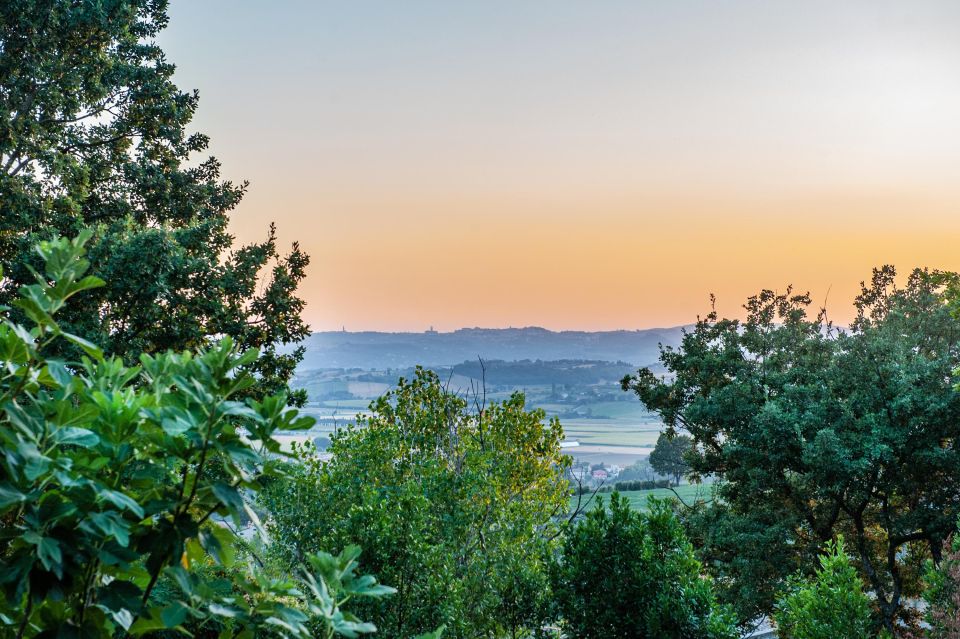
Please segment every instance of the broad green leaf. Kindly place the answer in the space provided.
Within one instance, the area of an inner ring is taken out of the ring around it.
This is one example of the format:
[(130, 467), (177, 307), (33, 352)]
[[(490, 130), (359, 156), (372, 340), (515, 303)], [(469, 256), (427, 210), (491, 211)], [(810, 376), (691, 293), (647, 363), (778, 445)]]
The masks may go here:
[(60, 542), (55, 539), (48, 537), (42, 537), (37, 544), (38, 555), (42, 563), (46, 569), (53, 572), (59, 576), (62, 576), (62, 552)]
[(165, 628), (174, 628), (182, 624), (186, 619), (189, 609), (180, 602), (176, 602), (164, 608), (160, 614), (161, 619)]
[(242, 613), (238, 608), (219, 604), (219, 603), (214, 602), (209, 604), (208, 609), (211, 613), (217, 616), (227, 618), (235, 618)]
[(234, 534), (226, 529), (218, 525), (212, 525), (200, 531), (199, 540), (202, 547), (220, 564), (227, 567), (232, 566), (235, 556), (234, 544), (236, 543), (236, 538)]
[(55, 443), (62, 445), (76, 445), (84, 447), (89, 447), (94, 446), (99, 443), (99, 437), (94, 433), (88, 429), (68, 426), (59, 428), (54, 431), (52, 438)]
[(102, 350), (97, 346), (91, 342), (79, 336), (64, 332), (61, 335), (70, 342), (79, 347), (90, 357), (97, 361), (104, 361), (104, 356)]
[(241, 512), (244, 508), (244, 502), (237, 489), (232, 486), (220, 482), (213, 484), (212, 491), (214, 494), (222, 503), (235, 512)]
[(0, 483), (0, 512), (4, 512), (12, 506), (22, 503), (26, 499), (26, 495), (7, 483)]
[(128, 510), (140, 518), (144, 518), (144, 510), (133, 498), (121, 492), (108, 489), (101, 489), (98, 493), (98, 501), (106, 501), (124, 510)]

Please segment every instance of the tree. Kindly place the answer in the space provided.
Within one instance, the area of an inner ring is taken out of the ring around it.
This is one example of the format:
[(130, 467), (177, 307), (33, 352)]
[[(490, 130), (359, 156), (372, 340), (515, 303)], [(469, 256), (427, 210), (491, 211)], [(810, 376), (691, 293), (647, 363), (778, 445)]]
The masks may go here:
[(418, 368), (413, 380), (401, 379), (397, 387), (371, 405), (371, 413), (332, 437), (329, 459), (323, 462), (304, 450), (301, 465), (291, 471), (292, 480), (276, 482), (266, 494), (265, 506), (273, 515), (269, 523), (276, 552), (290, 561), (315, 549), (357, 544), (364, 548), (365, 564), (399, 592), (392, 598), (356, 608), (390, 636), (403, 636), (445, 624), (451, 637), (527, 636), (548, 617), (549, 589), (547, 562), (559, 531), (556, 519), (566, 513), (570, 491), (563, 475), (570, 459), (561, 454), (562, 429), (556, 419), (545, 424), (543, 411), (527, 411), (522, 394), (469, 411), (466, 400), (445, 390), (435, 373)]
[(691, 517), (692, 534), (744, 619), (768, 612), (784, 577), (812, 561), (823, 545), (841, 533), (846, 538), (875, 600), (881, 622), (891, 632), (898, 618), (910, 622), (911, 611), (902, 605), (904, 598), (918, 596), (923, 555), (937, 557), (958, 513), (955, 487), (960, 479), (960, 449), (953, 445), (960, 433), (960, 399), (951, 382), (960, 351), (960, 329), (944, 299), (944, 286), (953, 276), (916, 269), (902, 288), (896, 286), (894, 269), (878, 269), (856, 300), (857, 318), (848, 330), (837, 330), (826, 320), (825, 312), (809, 317), (810, 296), (764, 291), (748, 301), (746, 321), (720, 319), (712, 312), (684, 336), (679, 349), (664, 349), (660, 358), (673, 378), (661, 380), (648, 369), (624, 380), (624, 388), (632, 390), (673, 429), (682, 428), (692, 436), (695, 446), (687, 456), (693, 473), (717, 475), (717, 500)]
[(626, 482), (627, 481), (654, 481), (656, 474), (651, 465), (648, 457), (640, 458), (630, 466), (624, 469), (618, 477), (618, 481)]
[(810, 581), (800, 573), (790, 581), (786, 591), (778, 603), (774, 617), (777, 624), (779, 635), (782, 639), (861, 639), (872, 635), (871, 605), (869, 598), (864, 592), (862, 582), (845, 551), (842, 538), (827, 543), (825, 552), (819, 559), (820, 566)]
[[(243, 566), (237, 555), (242, 544), (225, 523), (246, 516), (257, 519), (244, 497), (279, 472), (277, 430), (308, 428), (314, 421), (288, 408), (283, 394), (241, 401), (237, 398), (256, 381), (243, 367), (257, 357), (255, 349), (240, 353), (229, 337), (196, 352), (143, 355), (138, 367), (129, 367), (87, 340), (64, 331), (57, 318), (74, 296), (103, 285), (97, 277), (85, 276), (89, 263), (81, 256), (85, 235), (73, 241), (56, 239), (39, 244), (41, 270), (12, 302), (30, 322), (24, 325), (11, 320), (7, 309), (0, 313), (0, 527), (0, 626), (3, 636), (20, 638), (57, 636), (103, 638), (150, 633), (170, 628), (188, 634), (187, 626), (221, 625), (226, 636), (353, 637), (376, 630), (343, 608), (347, 600), (384, 597), (393, 590), (357, 573), (358, 548), (348, 548), (338, 556), (312, 552), (287, 577), (271, 578)], [(205, 565), (230, 571), (233, 580), (226, 592), (205, 578)], [(61, 340), (78, 347), (85, 356), (73, 361), (50, 356)], [(171, 595), (159, 603), (154, 591), (161, 578), (176, 586)]]
[[(222, 181), (217, 159), (193, 160), (209, 146), (207, 136), (185, 132), (199, 104), (197, 94), (180, 91), (172, 81), (174, 67), (153, 40), (167, 23), (166, 0), (114, 0), (104, 1), (38, 0), (0, 3), (0, 214), (0, 264), (7, 277), (0, 282), (0, 304), (11, 302), (20, 286), (33, 282), (31, 271), (39, 266), (32, 247), (57, 234), (72, 236), (87, 226), (95, 232), (88, 246), (92, 273), (108, 282), (62, 311), (59, 325), (133, 364), (141, 354), (197, 348), (213, 337), (228, 335), (242, 348), (259, 347), (262, 356), (244, 365), (260, 377), (255, 393), (268, 394), (283, 390), (303, 352), (280, 353), (276, 344), (297, 342), (309, 333), (299, 314), (304, 304), (295, 294), (309, 260), (295, 244), (287, 256), (280, 255), (272, 225), (261, 243), (236, 248), (227, 229), (230, 211), (240, 202), (247, 185)], [(304, 393), (288, 394), (291, 403), (301, 404)]]
[(651, 500), (648, 513), (632, 512), (627, 501), (616, 492), (611, 495), (609, 510), (605, 508), (600, 497), (596, 506), (565, 538), (560, 559), (554, 569), (554, 590), (565, 633), (583, 639), (604, 638), (615, 639), (714, 639), (738, 637), (731, 611), (717, 605), (710, 581), (700, 575), (702, 570), (678, 520), (665, 501)]
[(658, 437), (655, 447), (649, 457), (650, 464), (658, 474), (673, 477), (675, 484), (679, 485), (681, 478), (689, 471), (690, 467), (685, 458), (692, 445), (692, 439), (686, 435), (661, 433)]

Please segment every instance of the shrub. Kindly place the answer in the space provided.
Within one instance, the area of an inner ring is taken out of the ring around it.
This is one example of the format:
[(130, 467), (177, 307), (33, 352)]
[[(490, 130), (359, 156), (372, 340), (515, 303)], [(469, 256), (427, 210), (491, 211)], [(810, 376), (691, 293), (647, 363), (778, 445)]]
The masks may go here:
[(553, 571), (553, 580), (557, 606), (566, 634), (581, 639), (732, 639), (738, 636), (731, 611), (716, 604), (711, 582), (701, 575), (702, 569), (678, 521), (666, 501), (651, 499), (649, 513), (632, 512), (626, 499), (615, 493), (611, 496), (609, 511), (600, 498), (595, 509), (570, 531), (563, 544), (562, 554)]
[[(142, 356), (136, 368), (103, 354), (96, 345), (62, 330), (55, 315), (71, 297), (103, 282), (85, 276), (84, 235), (73, 241), (57, 239), (40, 244), (38, 251), (46, 267), (13, 303), (30, 322), (30, 327), (18, 324), (0, 311), (0, 539), (0, 626), (5, 637), (115, 637), (207, 624), (223, 626), (230, 636), (281, 636), (302, 638), (372, 632), (375, 628), (340, 608), (348, 598), (379, 598), (393, 591), (356, 572), (358, 549), (348, 549), (336, 557), (319, 552), (307, 556), (291, 577), (269, 578), (237, 563), (237, 537), (220, 522), (246, 515), (257, 522), (243, 495), (259, 490), (264, 479), (278, 475), (278, 430), (308, 428), (313, 422), (288, 408), (283, 394), (243, 402), (235, 397), (257, 382), (245, 369), (258, 356), (256, 351), (237, 352), (230, 337), (194, 352)], [(47, 355), (61, 341), (73, 344), (86, 354), (76, 362)], [(209, 565), (230, 571), (235, 580), (226, 590), (209, 580)], [(161, 603), (152, 595), (161, 576), (174, 586)]]
[(798, 575), (791, 579), (787, 590), (778, 603), (774, 617), (782, 639), (861, 639), (871, 635), (871, 606), (869, 597), (864, 593), (862, 582), (845, 551), (842, 538), (834, 542), (829, 542), (825, 553), (819, 558), (820, 565), (811, 581)]

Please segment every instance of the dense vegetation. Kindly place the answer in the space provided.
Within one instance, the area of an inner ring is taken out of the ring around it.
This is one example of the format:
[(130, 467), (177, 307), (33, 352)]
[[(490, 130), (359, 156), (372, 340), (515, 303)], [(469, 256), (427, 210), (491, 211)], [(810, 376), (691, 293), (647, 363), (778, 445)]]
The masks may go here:
[(601, 501), (565, 538), (562, 555), (553, 572), (556, 597), (566, 623), (564, 627), (573, 637), (627, 639), (732, 639), (738, 636), (731, 611), (717, 604), (710, 582), (702, 576), (702, 569), (677, 519), (664, 502), (653, 502), (649, 512), (642, 514), (632, 510), (615, 492), (611, 497), (609, 511)]
[(413, 380), (404, 381), (372, 406), (372, 414), (332, 437), (329, 461), (320, 461), (307, 449), (287, 480), (276, 482), (265, 499), (278, 552), (287, 563), (319, 549), (357, 544), (364, 548), (365, 564), (398, 590), (396, 596), (359, 608), (391, 636), (403, 636), (444, 625), (451, 637), (508, 636), (539, 628), (549, 620), (549, 586), (546, 575), (561, 517), (566, 511), (569, 491), (563, 473), (570, 460), (560, 454), (561, 428), (556, 421), (545, 424), (542, 411), (526, 411), (522, 395), (472, 411), (465, 400), (444, 390), (437, 374), (420, 369)]
[(748, 301), (746, 322), (707, 316), (688, 333), (678, 349), (665, 349), (662, 362), (673, 375), (667, 380), (645, 370), (623, 382), (650, 408), (659, 412), (669, 428), (689, 432), (694, 445), (687, 457), (693, 474), (718, 476), (718, 500), (688, 517), (692, 534), (723, 586), (726, 599), (735, 603), (744, 619), (769, 610), (787, 575), (797, 570), (810, 570), (821, 547), (841, 534), (849, 541), (875, 603), (878, 621), (889, 631), (911, 618), (913, 608), (903, 604), (920, 595), (923, 557), (941, 558), (941, 546), (954, 529), (959, 508), (956, 488), (960, 479), (960, 451), (953, 445), (960, 433), (960, 394), (953, 388), (953, 372), (960, 363), (960, 325), (945, 300), (945, 287), (951, 276), (915, 270), (903, 288), (896, 287), (892, 268), (879, 269), (856, 301), (858, 317), (849, 330), (835, 330), (822, 314), (808, 315), (809, 296), (764, 292)]
[[(5, 455), (0, 460), (0, 624), (6, 636), (27, 637), (63, 636), (102, 637), (138, 635), (164, 629), (222, 627), (229, 636), (250, 636), (272, 627), (289, 637), (314, 637), (316, 632), (346, 634), (374, 629), (339, 608), (346, 597), (382, 597), (393, 591), (356, 574), (356, 551), (350, 550), (336, 558), (321, 552), (307, 555), (298, 570), (302, 579), (274, 578), (236, 565), (240, 542), (223, 519), (257, 518), (244, 499), (244, 493), (256, 493), (264, 479), (278, 475), (276, 431), (309, 427), (312, 420), (295, 415), (282, 394), (244, 402), (236, 399), (256, 381), (242, 368), (257, 357), (256, 351), (239, 352), (229, 336), (195, 353), (142, 355), (139, 366), (129, 368), (118, 358), (105, 356), (97, 346), (62, 329), (56, 318), (69, 298), (103, 284), (85, 273), (89, 263), (81, 257), (84, 237), (76, 241), (56, 240), (42, 243), (37, 253), (46, 266), (12, 303), (30, 319), (25, 326), (0, 317), (0, 437)], [(48, 356), (61, 341), (78, 346), (85, 355), (78, 361)], [(208, 577), (217, 572), (231, 575), (229, 588), (217, 588)], [(155, 589), (162, 578), (173, 584), (172, 594), (158, 600)]]
[[(960, 637), (960, 496), (960, 393), (955, 387), (960, 358), (960, 276), (916, 270), (898, 288), (892, 268), (879, 269), (856, 300), (857, 320), (845, 330), (810, 312), (809, 296), (765, 291), (747, 301), (745, 321), (707, 315), (661, 354), (661, 363), (622, 380), (668, 426), (649, 461), (629, 468), (621, 487), (657, 486), (653, 473), (714, 481), (710, 498), (685, 507), (652, 499), (642, 513), (616, 492), (587, 513), (573, 494), (569, 459), (561, 454), (562, 427), (516, 393), (498, 402), (452, 392), (436, 373), (417, 368), (319, 453), (306, 445), (284, 453), (277, 435), (313, 424), (290, 407), (305, 397), (286, 388), (302, 350), (280, 347), (306, 336), (296, 291), (308, 259), (295, 247), (282, 258), (271, 230), (264, 243), (235, 249), (225, 227), (245, 188), (221, 180), (217, 160), (193, 162), (208, 140), (185, 132), (198, 100), (171, 83), (173, 68), (153, 41), (167, 20), (164, 0), (38, 0), (0, 3), (0, 508), (0, 631), (10, 637), (354, 637), (378, 632), (385, 637), (602, 637), (688, 639), (731, 638), (760, 618), (772, 618), (787, 639), (886, 637), (949, 639)], [(576, 383), (623, 374), (622, 366), (570, 360), (549, 365)], [(492, 367), (514, 383), (542, 374), (543, 361)], [(604, 349), (625, 343), (626, 334), (610, 333)], [(479, 362), (458, 372), (482, 380)], [(528, 331), (509, 331), (510, 345), (525, 341)], [(554, 336), (579, 345), (582, 334)]]
[(861, 580), (846, 553), (843, 542), (841, 538), (827, 543), (825, 553), (819, 560), (820, 564), (811, 580), (807, 582), (801, 574), (789, 582), (774, 614), (781, 639), (859, 639), (870, 635), (871, 621), (871, 609), (870, 600), (864, 592)]
[[(277, 344), (300, 340), (307, 335), (296, 290), (309, 260), (295, 245), (287, 256), (280, 256), (272, 226), (261, 243), (237, 248), (227, 230), (230, 212), (240, 201), (247, 185), (221, 180), (219, 162), (213, 157), (197, 161), (209, 144), (206, 135), (186, 132), (199, 103), (197, 93), (180, 91), (172, 81), (174, 67), (153, 40), (167, 23), (166, 0), (38, 1), (0, 3), (0, 265), (6, 274), (0, 282), (0, 304), (11, 302), (21, 285), (33, 283), (32, 268), (38, 268), (34, 245), (57, 234), (73, 236), (86, 227), (92, 231), (88, 254), (92, 274), (107, 282), (63, 310), (58, 320), (68, 331), (93, 341), (131, 365), (143, 353), (199, 348), (212, 336), (230, 335), (241, 348), (259, 347), (261, 356), (245, 365), (258, 375), (257, 393), (283, 391), (303, 351), (278, 352)], [(303, 394), (289, 396), (295, 404), (304, 400)]]

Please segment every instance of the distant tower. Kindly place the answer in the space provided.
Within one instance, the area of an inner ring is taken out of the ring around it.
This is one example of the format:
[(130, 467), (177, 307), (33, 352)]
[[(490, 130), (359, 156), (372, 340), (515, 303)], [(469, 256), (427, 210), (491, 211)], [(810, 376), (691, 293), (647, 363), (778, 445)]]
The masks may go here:
[(430, 335), (435, 335), (438, 333), (437, 332), (432, 325), (431, 325), (427, 331), (425, 331), (425, 334)]

